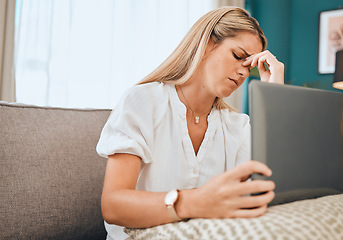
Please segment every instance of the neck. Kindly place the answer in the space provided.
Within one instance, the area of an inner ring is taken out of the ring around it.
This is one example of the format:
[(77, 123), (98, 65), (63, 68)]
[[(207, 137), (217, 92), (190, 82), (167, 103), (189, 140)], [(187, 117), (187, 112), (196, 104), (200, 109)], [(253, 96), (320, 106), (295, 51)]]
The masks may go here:
[(186, 84), (188, 83), (178, 86), (178, 94), (180, 99), (195, 115), (199, 116), (210, 112), (212, 108), (213, 104), (215, 100), (215, 97), (211, 97), (206, 94), (206, 92), (203, 87), (198, 87), (197, 85), (193, 84)]

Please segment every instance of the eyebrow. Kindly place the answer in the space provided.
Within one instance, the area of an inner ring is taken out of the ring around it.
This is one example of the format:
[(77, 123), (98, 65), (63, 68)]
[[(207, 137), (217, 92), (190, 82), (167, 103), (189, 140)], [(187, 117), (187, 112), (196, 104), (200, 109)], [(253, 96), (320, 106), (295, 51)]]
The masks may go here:
[(240, 47), (239, 47), (244, 53), (247, 57), (250, 57), (252, 55), (248, 53), (244, 50), (246, 49), (244, 49)]

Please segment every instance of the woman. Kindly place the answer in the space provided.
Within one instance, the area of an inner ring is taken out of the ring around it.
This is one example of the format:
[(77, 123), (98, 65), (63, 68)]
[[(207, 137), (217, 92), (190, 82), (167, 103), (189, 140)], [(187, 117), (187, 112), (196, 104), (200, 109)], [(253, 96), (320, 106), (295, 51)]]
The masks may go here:
[[(249, 69), (257, 65), (262, 81), (276, 83), (283, 83), (284, 67), (266, 48), (266, 39), (256, 20), (249, 16), (247, 12), (239, 8), (225, 7), (209, 12), (197, 21), (174, 52), (153, 72), (126, 93), (104, 127), (97, 148), (98, 153), (108, 159), (101, 204), (109, 240), (126, 238), (119, 226), (142, 228), (192, 218), (216, 218), (255, 217), (264, 214), (268, 204), (273, 198), (274, 183), (270, 181), (246, 181), (252, 173), (259, 173), (267, 176), (271, 176), (271, 171), (267, 166), (255, 161), (250, 161), (250, 128), (248, 116), (234, 111), (222, 100), (240, 87), (249, 74)], [(267, 192), (258, 196), (249, 195), (256, 192)]]

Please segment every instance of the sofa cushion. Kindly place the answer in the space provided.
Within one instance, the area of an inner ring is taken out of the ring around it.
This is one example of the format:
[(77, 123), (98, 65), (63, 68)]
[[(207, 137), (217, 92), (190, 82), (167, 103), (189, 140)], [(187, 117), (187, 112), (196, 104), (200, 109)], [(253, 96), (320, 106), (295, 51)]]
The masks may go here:
[(100, 200), (105, 169), (106, 159), (99, 157), (95, 149), (102, 128), (110, 114), (110, 110), (67, 109), (30, 106), (0, 102), (0, 159), (1, 225), (0, 239), (102, 239), (106, 237), (100, 206)]

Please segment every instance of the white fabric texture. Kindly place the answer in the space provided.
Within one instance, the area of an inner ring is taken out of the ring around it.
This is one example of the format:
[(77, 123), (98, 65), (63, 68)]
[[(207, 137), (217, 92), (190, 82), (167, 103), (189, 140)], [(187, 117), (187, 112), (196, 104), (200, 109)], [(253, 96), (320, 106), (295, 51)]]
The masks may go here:
[[(155, 82), (141, 85), (137, 85), (128, 90), (109, 118), (103, 129), (97, 147), (98, 154), (104, 157), (117, 153), (127, 153), (139, 156), (143, 163), (136, 189), (157, 192), (168, 191), (175, 188), (182, 189), (188, 189), (200, 187), (213, 177), (244, 162), (250, 160), (250, 125), (248, 116), (232, 111), (213, 108), (208, 118), (208, 128), (197, 155), (195, 154), (191, 140), (188, 133), (186, 117), (186, 107), (179, 99), (174, 85)], [(106, 230), (111, 228), (108, 224)]]

